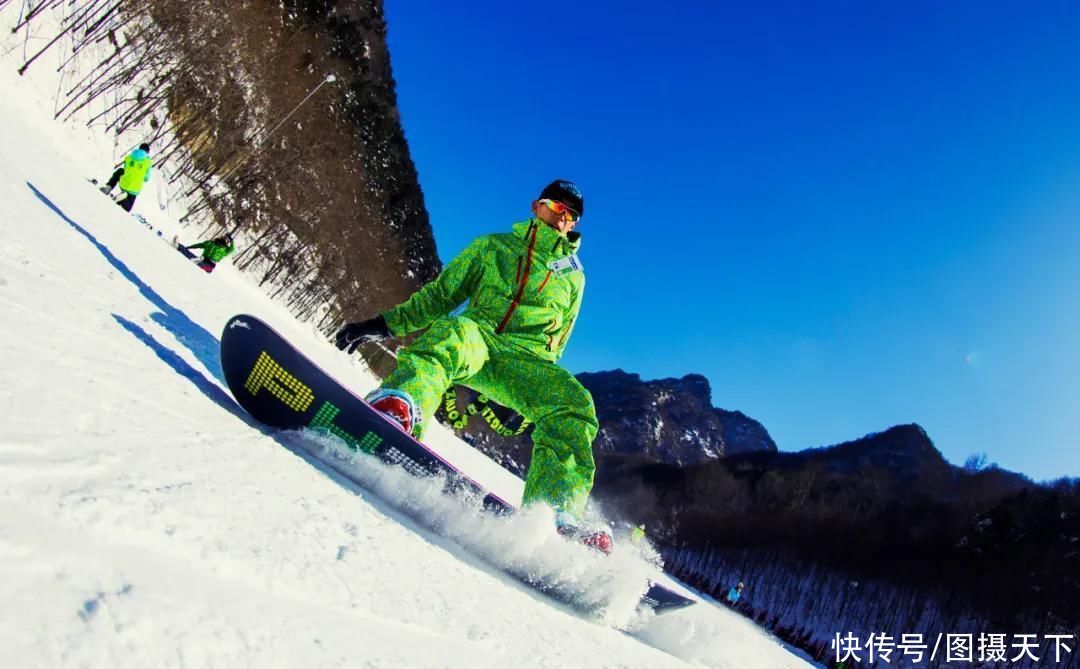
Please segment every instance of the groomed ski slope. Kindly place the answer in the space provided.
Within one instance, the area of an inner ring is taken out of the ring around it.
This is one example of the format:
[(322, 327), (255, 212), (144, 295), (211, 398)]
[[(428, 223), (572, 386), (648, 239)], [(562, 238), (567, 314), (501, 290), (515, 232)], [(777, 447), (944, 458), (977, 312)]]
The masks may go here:
[[(375, 383), (360, 364), (339, 353), (311, 328), (299, 323), (227, 263), (211, 276), (202, 273), (87, 183), (87, 176), (106, 177), (117, 155), (98, 131), (53, 122), (53, 90), (13, 72), (20, 62), (9, 52), (0, 61), (0, 375), (0, 667), (683, 667), (779, 668), (805, 665), (772, 638), (727, 610), (706, 603), (661, 617), (632, 615), (626, 607), (595, 618), (549, 600), (491, 565), (506, 551), (507, 535), (481, 536), (467, 550), (450, 538), (494, 532), (489, 520), (454, 518), (439, 493), (376, 468), (367, 486), (354, 485), (308, 454), (319, 441), (267, 431), (250, 422), (225, 391), (217, 365), (217, 340), (228, 317), (243, 311), (264, 318), (333, 374), (365, 392)], [(521, 484), (443, 433), (435, 439), (459, 464), (516, 501)], [(545, 556), (578, 549), (551, 537), (539, 518), (525, 518), (508, 529), (512, 547), (530, 544)], [(135, 212), (191, 244), (198, 231), (178, 229), (152, 184), (140, 197)]]

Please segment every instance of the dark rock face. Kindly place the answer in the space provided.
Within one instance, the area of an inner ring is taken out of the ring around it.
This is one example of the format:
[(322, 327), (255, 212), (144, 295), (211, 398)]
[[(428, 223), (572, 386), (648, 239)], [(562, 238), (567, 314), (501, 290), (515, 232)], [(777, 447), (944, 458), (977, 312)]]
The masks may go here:
[(652, 461), (678, 465), (693, 464), (737, 453), (778, 450), (776, 445), (761, 424), (739, 412), (713, 408), (711, 400), (711, 389), (705, 376), (694, 374), (676, 378), (644, 381), (636, 374), (616, 370), (602, 373), (582, 373), (577, 377), (593, 395), (601, 428), (593, 448), (598, 453), (631, 453), (644, 455)]
[(780, 469), (799, 468), (811, 463), (823, 464), (831, 471), (842, 473), (855, 473), (872, 468), (882, 469), (901, 479), (910, 479), (930, 472), (945, 473), (952, 469), (922, 427), (916, 424), (895, 426), (854, 440), (831, 446), (788, 453), (779, 453), (767, 459), (751, 456), (756, 462)]

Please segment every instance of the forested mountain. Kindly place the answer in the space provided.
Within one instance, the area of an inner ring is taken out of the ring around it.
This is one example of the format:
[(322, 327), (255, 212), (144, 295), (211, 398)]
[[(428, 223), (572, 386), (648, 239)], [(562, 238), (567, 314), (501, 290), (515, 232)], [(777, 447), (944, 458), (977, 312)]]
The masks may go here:
[(635, 523), (644, 522), (664, 548), (668, 566), (681, 577), (720, 598), (736, 580), (749, 584), (742, 605), (746, 612), (822, 658), (835, 631), (871, 633), (976, 633), (1024, 629), (1044, 634), (1072, 632), (1080, 620), (1080, 480), (1064, 479), (1042, 485), (974, 458), (963, 468), (948, 464), (919, 425), (905, 425), (836, 446), (791, 453), (773, 452), (749, 453), (683, 467), (644, 461), (633, 456), (608, 456), (599, 461), (597, 494), (610, 510)]
[[(68, 11), (55, 39), (27, 57), (23, 72), (66, 35), (78, 51), (104, 44), (110, 53), (98, 62), (79, 62), (81, 78), (74, 81), (57, 116), (68, 119), (100, 98), (116, 100), (89, 122), (134, 142), (149, 141), (154, 159), (174, 198), (187, 201), (185, 224), (239, 234), (240, 248), (235, 260), (301, 317), (311, 319), (327, 330), (343, 320), (368, 316), (399, 301), (437, 274), (440, 267), (416, 172), (398, 115), (381, 0), (249, 0), (224, 3), (207, 0), (148, 0), (139, 3), (87, 0)], [(33, 6), (23, 23), (72, 3), (48, 0)]]

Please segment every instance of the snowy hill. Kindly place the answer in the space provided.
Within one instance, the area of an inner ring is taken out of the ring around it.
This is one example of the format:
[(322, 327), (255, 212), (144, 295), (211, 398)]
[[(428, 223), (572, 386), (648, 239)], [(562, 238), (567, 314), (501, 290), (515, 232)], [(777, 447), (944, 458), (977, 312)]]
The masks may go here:
[[(624, 607), (594, 618), (552, 601), (494, 567), (509, 544), (558, 558), (579, 556), (582, 549), (558, 540), (538, 518), (524, 517), (508, 528), (483, 519), (452, 517), (453, 506), (432, 490), (372, 464), (369, 486), (356, 486), (313, 457), (323, 446), (314, 440), (267, 431), (252, 423), (224, 389), (217, 360), (218, 335), (229, 316), (243, 311), (264, 318), (309, 353), (320, 365), (365, 391), (373, 378), (226, 264), (207, 276), (87, 183), (87, 176), (106, 177), (116, 155), (108, 141), (88, 129), (54, 125), (50, 84), (14, 74), (19, 62), (10, 52), (0, 60), (0, 202), (0, 601), (0, 667), (403, 666), (664, 667), (792, 667), (806, 664), (743, 618), (707, 603), (664, 616), (635, 615)], [(510, 498), (520, 497), (520, 483), (441, 430), (432, 439), (456, 463)], [(199, 231), (180, 229), (152, 185), (134, 208), (156, 226), (191, 244)]]

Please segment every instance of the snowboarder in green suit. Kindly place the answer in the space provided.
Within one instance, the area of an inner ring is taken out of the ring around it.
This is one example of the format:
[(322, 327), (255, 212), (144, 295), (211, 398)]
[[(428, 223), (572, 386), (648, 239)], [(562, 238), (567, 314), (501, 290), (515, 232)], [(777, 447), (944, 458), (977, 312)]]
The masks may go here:
[(197, 243), (183, 248), (189, 250), (202, 249), (202, 259), (197, 265), (207, 273), (211, 273), (215, 269), (217, 264), (226, 257), (234, 252), (235, 248), (233, 237), (227, 233), (219, 237)]
[[(396, 420), (408, 432), (420, 439), (445, 390), (453, 384), (464, 385), (517, 412), (535, 424), (532, 453), (521, 504), (546, 503), (555, 510), (559, 533), (575, 535), (595, 477), (592, 444), (599, 427), (591, 394), (566, 370), (555, 364), (563, 352), (578, 316), (586, 280), (577, 254), (581, 235), (574, 230), (585, 208), (581, 192), (574, 183), (559, 179), (545, 187), (532, 206), (533, 217), (512, 225), (512, 232), (480, 236), (445, 267), (438, 277), (401, 304), (367, 321), (347, 324), (336, 334), (336, 346), (351, 353), (362, 343), (396, 337), (427, 329), (415, 342), (399, 352), (397, 369), (367, 399), (374, 407)], [(581, 540), (608, 553), (612, 539), (607, 532), (584, 535)], [(459, 315), (450, 315), (467, 302), (467, 307)]]

